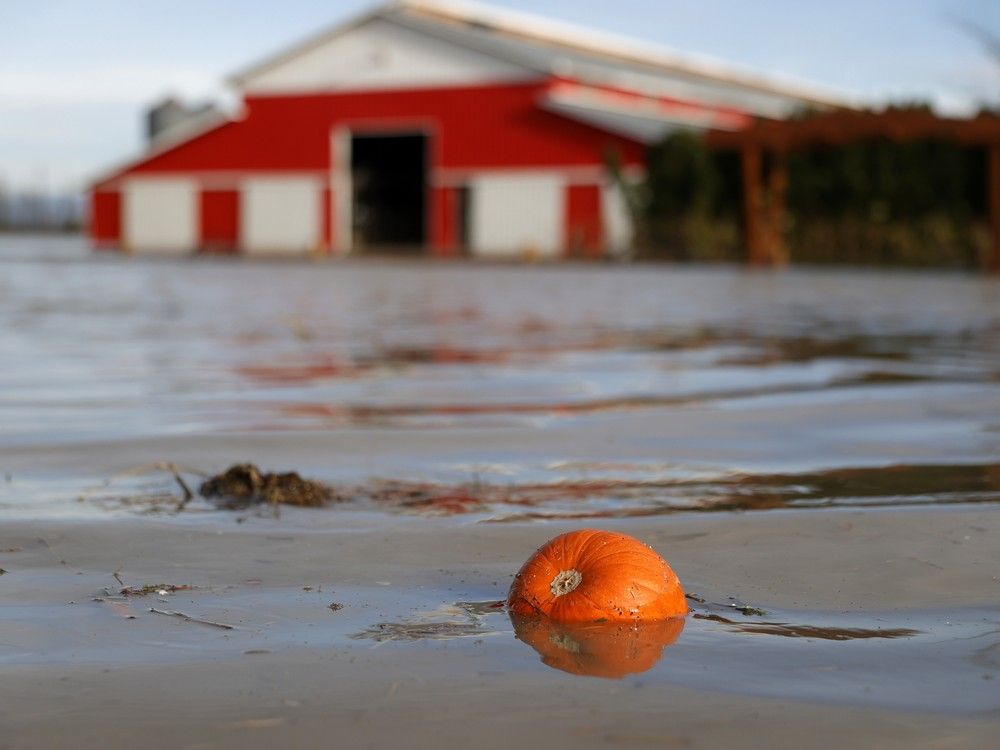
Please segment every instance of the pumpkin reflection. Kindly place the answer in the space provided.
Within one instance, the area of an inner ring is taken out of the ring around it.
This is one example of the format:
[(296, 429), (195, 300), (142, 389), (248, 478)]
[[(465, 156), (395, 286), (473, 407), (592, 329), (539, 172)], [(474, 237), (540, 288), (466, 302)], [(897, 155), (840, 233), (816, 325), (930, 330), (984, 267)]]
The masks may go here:
[(512, 613), (511, 618), (516, 637), (536, 650), (546, 666), (573, 674), (615, 679), (647, 671), (661, 658), (663, 650), (675, 642), (684, 628), (684, 617), (653, 621), (585, 623), (559, 623), (545, 618), (520, 616)]

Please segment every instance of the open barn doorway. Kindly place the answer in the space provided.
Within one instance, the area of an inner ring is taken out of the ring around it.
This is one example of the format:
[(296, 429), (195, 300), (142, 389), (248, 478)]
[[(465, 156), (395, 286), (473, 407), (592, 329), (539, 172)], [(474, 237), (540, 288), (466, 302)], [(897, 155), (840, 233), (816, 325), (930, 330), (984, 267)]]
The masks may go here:
[(422, 253), (426, 247), (427, 137), (421, 134), (351, 134), (352, 248), (361, 253), (378, 253), (382, 252), (408, 254)]

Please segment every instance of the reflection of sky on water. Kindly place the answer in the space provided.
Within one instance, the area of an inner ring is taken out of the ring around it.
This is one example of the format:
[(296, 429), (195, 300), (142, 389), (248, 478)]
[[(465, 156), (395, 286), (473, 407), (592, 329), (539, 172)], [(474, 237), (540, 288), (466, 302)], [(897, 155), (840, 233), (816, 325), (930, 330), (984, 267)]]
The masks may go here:
[[(292, 436), (306, 441), (357, 435), (378, 443), (366, 464), (294, 462), (332, 478), (400, 477), (424, 481), (549, 482), (581, 479), (676, 482), (693, 470), (714, 477), (740, 471), (789, 472), (891, 464), (990, 463), (1000, 452), (1000, 313), (998, 280), (960, 274), (802, 270), (768, 273), (705, 267), (496, 267), (402, 263), (278, 263), (145, 261), (88, 253), (73, 239), (36, 242), (31, 256), (17, 237), (0, 243), (0, 447), (46, 450), (111, 441), (197, 440), (212, 467), (233, 435)], [(593, 467), (616, 459), (632, 465), (624, 472)]]

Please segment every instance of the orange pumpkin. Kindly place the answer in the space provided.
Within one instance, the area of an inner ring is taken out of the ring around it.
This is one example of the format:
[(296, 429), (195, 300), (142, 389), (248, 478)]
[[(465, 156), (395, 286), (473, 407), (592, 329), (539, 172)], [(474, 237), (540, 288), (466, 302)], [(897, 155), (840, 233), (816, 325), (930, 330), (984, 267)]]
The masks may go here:
[(508, 595), (508, 607), (513, 614), (524, 616), (543, 616), (564, 622), (584, 622), (663, 619), (687, 614), (686, 599), (677, 576), (670, 567), (652, 548), (625, 534), (590, 529), (562, 534), (546, 543), (525, 563), (516, 576)]
[(648, 671), (661, 657), (664, 649), (676, 641), (683, 629), (685, 621), (683, 617), (652, 621), (589, 623), (558, 623), (546, 618), (511, 615), (516, 637), (536, 650), (547, 666), (573, 674), (616, 679)]

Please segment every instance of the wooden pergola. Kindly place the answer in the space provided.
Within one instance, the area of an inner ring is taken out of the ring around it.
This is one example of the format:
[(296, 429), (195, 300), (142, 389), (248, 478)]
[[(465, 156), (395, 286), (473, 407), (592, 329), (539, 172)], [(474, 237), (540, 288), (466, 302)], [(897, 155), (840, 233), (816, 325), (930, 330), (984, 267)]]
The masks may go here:
[(787, 252), (781, 232), (785, 210), (785, 195), (788, 183), (786, 154), (820, 146), (838, 146), (878, 138), (900, 141), (931, 139), (943, 140), (965, 146), (982, 147), (987, 161), (987, 209), (991, 230), (991, 250), (983, 259), (983, 269), (1000, 272), (1000, 114), (984, 113), (970, 119), (957, 119), (940, 117), (926, 109), (889, 109), (881, 112), (849, 110), (836, 110), (793, 120), (759, 120), (742, 131), (710, 131), (706, 136), (707, 145), (714, 148), (740, 151), (741, 163), (745, 246), (748, 263), (758, 265), (778, 265), (787, 261)]

